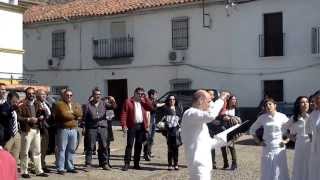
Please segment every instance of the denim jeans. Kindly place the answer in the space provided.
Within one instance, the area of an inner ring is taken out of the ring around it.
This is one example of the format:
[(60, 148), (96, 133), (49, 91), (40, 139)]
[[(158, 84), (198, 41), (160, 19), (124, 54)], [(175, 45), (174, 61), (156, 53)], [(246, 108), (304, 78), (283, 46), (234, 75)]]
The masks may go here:
[(150, 136), (148, 140), (148, 141), (151, 147), (152, 144), (153, 146), (154, 134), (155, 136), (156, 122), (156, 114), (154, 113), (152, 113), (150, 119), (152, 120), (150, 120), (151, 122), (150, 123), (151, 127), (150, 132)]
[(144, 155), (151, 155), (152, 147), (154, 140), (155, 131), (156, 127), (156, 117), (154, 113), (152, 113), (150, 119), (150, 127), (152, 128), (150, 128), (148, 133), (147, 142), (144, 146), (143, 152), (144, 150)]
[(58, 153), (57, 160), (57, 169), (60, 171), (69, 170), (73, 170), (74, 168), (73, 161), (73, 157), (75, 153), (75, 151), (77, 140), (77, 131), (74, 127), (74, 129), (58, 129), (57, 132), (57, 144), (58, 150), (57, 155)]

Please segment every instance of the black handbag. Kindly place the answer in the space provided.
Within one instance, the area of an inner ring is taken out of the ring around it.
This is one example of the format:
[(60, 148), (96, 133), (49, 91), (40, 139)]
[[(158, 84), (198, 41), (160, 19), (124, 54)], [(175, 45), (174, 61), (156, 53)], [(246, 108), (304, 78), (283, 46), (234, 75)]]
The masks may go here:
[(177, 146), (181, 146), (183, 144), (181, 136), (181, 132), (182, 131), (178, 130), (176, 138), (176, 144)]

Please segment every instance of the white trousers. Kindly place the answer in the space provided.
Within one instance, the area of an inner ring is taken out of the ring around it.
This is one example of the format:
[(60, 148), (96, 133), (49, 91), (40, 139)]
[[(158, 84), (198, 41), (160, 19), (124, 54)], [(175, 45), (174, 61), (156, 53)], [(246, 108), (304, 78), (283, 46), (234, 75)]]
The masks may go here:
[(21, 135), (21, 150), (20, 154), (21, 168), (21, 173), (24, 174), (28, 174), (28, 152), (31, 151), (33, 160), (34, 162), (36, 174), (44, 173), (43, 172), (41, 165), (41, 145), (40, 130), (38, 129), (30, 129), (30, 131), (26, 133), (27, 132), (22, 132)]

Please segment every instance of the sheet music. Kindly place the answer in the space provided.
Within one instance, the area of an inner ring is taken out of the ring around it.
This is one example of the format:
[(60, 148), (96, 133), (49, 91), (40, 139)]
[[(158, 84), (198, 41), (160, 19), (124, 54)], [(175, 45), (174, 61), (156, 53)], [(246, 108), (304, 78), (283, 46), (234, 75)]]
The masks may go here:
[(240, 124), (237, 124), (229, 128), (224, 131), (217, 134), (212, 138), (212, 147), (213, 149), (222, 147), (228, 145), (227, 136), (227, 134), (231, 132), (237, 128), (240, 127)]

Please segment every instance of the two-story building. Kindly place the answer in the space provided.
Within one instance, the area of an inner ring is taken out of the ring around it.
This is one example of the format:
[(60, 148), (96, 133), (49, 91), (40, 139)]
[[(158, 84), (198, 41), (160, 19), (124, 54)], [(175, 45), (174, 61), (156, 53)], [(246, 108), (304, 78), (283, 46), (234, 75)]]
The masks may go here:
[(159, 90), (161, 94), (171, 89), (205, 88), (228, 89), (237, 95), (242, 106), (256, 106), (265, 94), (269, 94), (279, 101), (292, 102), (298, 95), (308, 95), (319, 88), (318, 79), (320, 72), (319, 44), (320, 40), (320, 14), (318, 10), (320, 4), (320, 0), (309, 0), (305, 1), (297, 0), (201, 0), (112, 0), (84, 1), (76, 0), (64, 4), (39, 6), (34, 6), (27, 10), (24, 16), (25, 73), (33, 74), (35, 79), (41, 83), (52, 85), (56, 91), (65, 86), (71, 87), (80, 102), (86, 102), (93, 86), (99, 86), (106, 95), (114, 95), (120, 100), (133, 94), (133, 90), (139, 85), (147, 89), (154, 88)]

